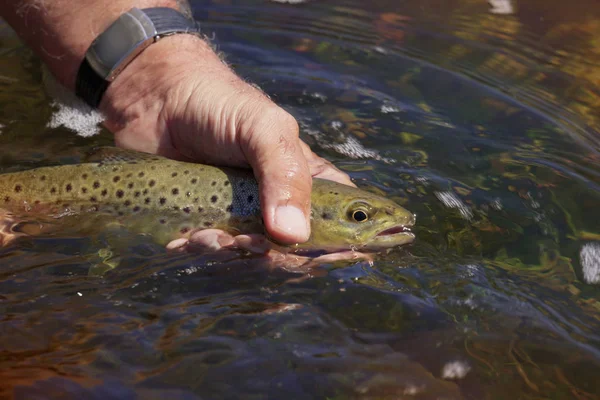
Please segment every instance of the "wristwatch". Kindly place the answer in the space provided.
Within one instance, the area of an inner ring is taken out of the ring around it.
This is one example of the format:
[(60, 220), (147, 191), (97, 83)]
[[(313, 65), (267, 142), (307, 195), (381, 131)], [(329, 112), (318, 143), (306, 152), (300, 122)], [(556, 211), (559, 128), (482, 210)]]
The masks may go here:
[(134, 8), (123, 14), (92, 42), (78, 71), (76, 82), (76, 94), (93, 108), (97, 108), (108, 86), (130, 62), (146, 48), (157, 41), (162, 37), (174, 34), (185, 33), (200, 35), (200, 28), (198, 23), (186, 17), (174, 9), (165, 7), (142, 9)]

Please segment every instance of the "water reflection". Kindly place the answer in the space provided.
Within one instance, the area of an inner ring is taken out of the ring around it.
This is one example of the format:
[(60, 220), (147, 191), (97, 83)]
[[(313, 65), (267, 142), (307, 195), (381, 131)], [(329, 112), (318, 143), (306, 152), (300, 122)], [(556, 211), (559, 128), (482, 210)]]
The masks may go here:
[[(238, 73), (255, 82), (299, 119), (304, 139), (369, 190), (389, 196), (418, 214), (417, 243), (409, 248), (394, 250), (377, 258), (375, 263), (335, 263), (314, 271), (310, 278), (284, 271), (272, 271), (247, 256), (230, 259), (167, 254), (147, 238), (124, 236), (127, 251), (119, 268), (98, 279), (87, 276), (91, 255), (103, 246), (101, 237), (50, 237), (27, 240), (1, 250), (0, 299), (3, 310), (1, 330), (0, 397), (15, 390), (19, 397), (76, 398), (85, 397), (272, 398), (566, 398), (593, 399), (600, 391), (596, 376), (600, 366), (598, 266), (600, 183), (598, 119), (598, 84), (600, 7), (596, 2), (440, 0), (402, 3), (391, 1), (316, 1), (298, 4), (216, 0), (194, 2), (196, 14)], [(0, 97), (0, 170), (9, 171), (35, 166), (77, 161), (84, 149), (112, 140), (106, 132), (87, 140), (47, 125), (56, 111), (41, 90), (40, 64), (5, 31), (1, 31)]]

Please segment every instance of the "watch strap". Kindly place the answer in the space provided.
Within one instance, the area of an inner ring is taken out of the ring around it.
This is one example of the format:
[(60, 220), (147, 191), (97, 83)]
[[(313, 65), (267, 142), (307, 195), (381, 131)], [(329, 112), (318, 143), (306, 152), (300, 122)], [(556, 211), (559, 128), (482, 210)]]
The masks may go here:
[[(127, 51), (138, 49), (131, 57), (123, 57), (120, 62), (114, 65), (112, 76), (108, 76), (105, 71), (96, 70), (99, 66), (90, 62), (89, 57), (98, 41), (104, 39), (102, 33), (92, 44), (88, 50), (79, 68), (76, 80), (76, 95), (82, 99), (93, 108), (98, 108), (102, 98), (110, 83), (132, 60), (148, 46), (162, 37), (180, 33), (200, 34), (199, 24), (195, 21), (186, 17), (173, 8), (163, 7), (142, 9), (133, 9), (128, 13), (130, 18), (134, 14), (143, 20), (142, 25), (146, 26), (145, 30), (151, 29), (149, 39), (143, 43), (139, 43)], [(108, 28), (112, 28), (115, 23)], [(124, 14), (121, 18), (128, 15)], [(150, 21), (151, 25), (147, 26)]]
[(155, 8), (150, 8), (142, 10), (152, 21), (159, 37), (177, 33), (199, 33), (199, 27), (197, 22), (186, 17), (175, 9), (166, 7), (157, 7)]
[(88, 60), (84, 57), (77, 74), (76, 85), (76, 95), (87, 103), (91, 108), (98, 108), (101, 100), (110, 82), (104, 79), (93, 70)]

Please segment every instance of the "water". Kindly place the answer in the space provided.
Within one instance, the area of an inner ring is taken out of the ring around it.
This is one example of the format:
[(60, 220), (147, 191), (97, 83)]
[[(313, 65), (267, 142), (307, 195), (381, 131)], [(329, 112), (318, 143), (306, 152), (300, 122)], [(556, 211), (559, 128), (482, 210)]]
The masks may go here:
[[(122, 265), (101, 278), (87, 277), (94, 253), (103, 247), (104, 238), (69, 235), (29, 239), (0, 250), (0, 397), (39, 398), (157, 398), (430, 399), (600, 399), (600, 302), (600, 215), (599, 48), (600, 6), (596, 2), (447, 0), (411, 2), (318, 0), (292, 5), (270, 1), (194, 1), (195, 14), (238, 73), (255, 83), (299, 119), (303, 137), (317, 152), (348, 172), (363, 188), (388, 195), (418, 214), (417, 243), (376, 257), (375, 263), (348, 262), (325, 265), (308, 275), (269, 269), (251, 258), (229, 259), (192, 255), (170, 255), (146, 237), (126, 236)], [(85, 148), (112, 142), (106, 133), (85, 140), (62, 128), (46, 128), (54, 110), (42, 92), (40, 64), (6, 29), (0, 31), (0, 170), (9, 171), (76, 160)]]

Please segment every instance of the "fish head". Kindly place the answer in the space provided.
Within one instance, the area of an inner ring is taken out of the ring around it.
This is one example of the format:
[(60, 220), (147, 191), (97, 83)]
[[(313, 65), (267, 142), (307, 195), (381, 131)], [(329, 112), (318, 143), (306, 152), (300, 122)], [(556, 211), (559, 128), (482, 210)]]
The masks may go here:
[(415, 239), (415, 235), (411, 232), (411, 228), (415, 223), (415, 215), (390, 199), (356, 188), (315, 179), (313, 183), (313, 188), (311, 222), (311, 237), (307, 243), (308, 246), (326, 249), (353, 249), (376, 250), (394, 247), (410, 243)]

